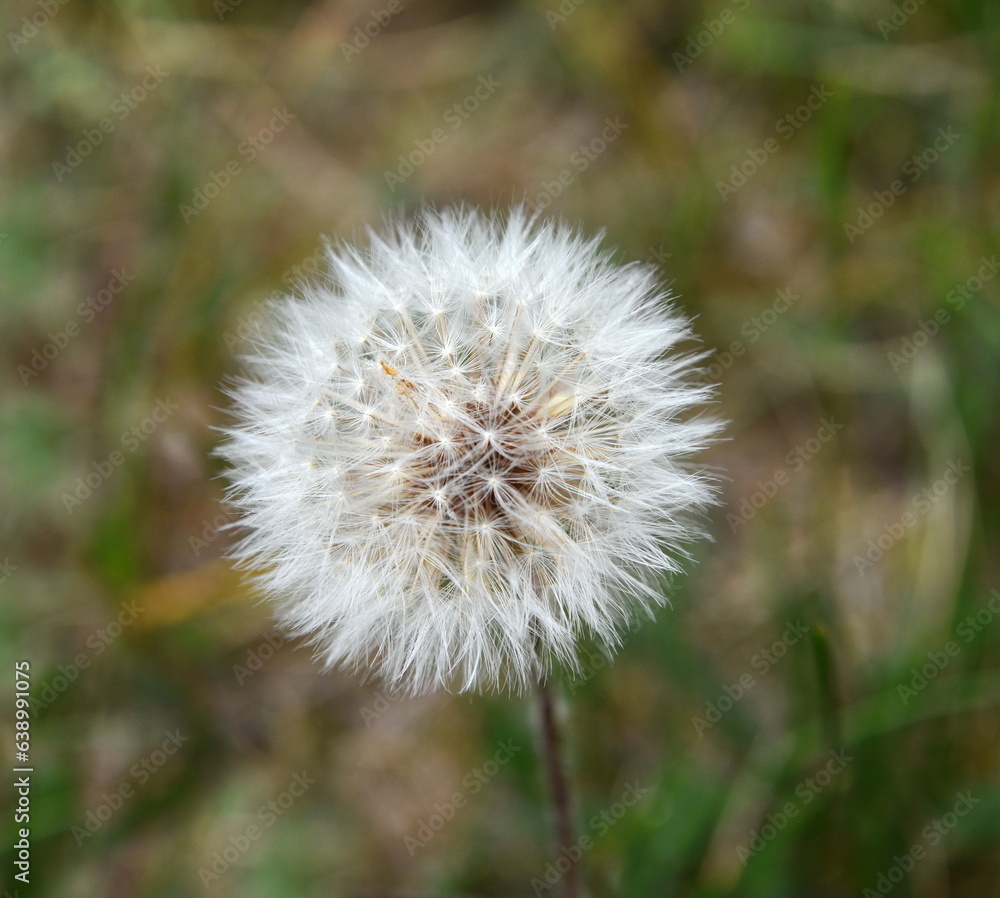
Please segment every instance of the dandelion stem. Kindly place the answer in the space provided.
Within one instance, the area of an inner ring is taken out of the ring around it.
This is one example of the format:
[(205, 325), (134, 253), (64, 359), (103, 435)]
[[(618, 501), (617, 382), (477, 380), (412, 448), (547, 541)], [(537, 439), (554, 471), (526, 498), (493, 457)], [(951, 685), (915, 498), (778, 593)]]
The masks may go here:
[[(556, 841), (556, 856), (563, 856), (575, 843), (575, 828), (573, 824), (573, 810), (562, 740), (560, 733), (552, 691), (548, 683), (540, 680), (536, 692), (541, 729), (542, 750), (547, 774)], [(561, 892), (563, 898), (580, 898), (576, 862), (569, 856), (570, 865), (562, 877)]]

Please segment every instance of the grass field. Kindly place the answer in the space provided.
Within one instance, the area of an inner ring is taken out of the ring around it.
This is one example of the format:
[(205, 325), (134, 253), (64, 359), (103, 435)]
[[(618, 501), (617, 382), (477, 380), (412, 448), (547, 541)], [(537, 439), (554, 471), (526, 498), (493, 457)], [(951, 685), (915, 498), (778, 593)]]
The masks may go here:
[(1000, 895), (1000, 261), (1000, 6), (983, 0), (648, 2), (337, 2), (12, 0), (3, 8), (0, 222), (3, 376), (0, 380), (0, 590), (4, 757), (13, 757), (16, 662), (30, 663), (30, 883), (14, 880), (18, 823), (4, 811), (3, 878), (8, 895), (52, 898), (234, 896), (550, 896), (562, 855), (552, 846), (529, 699), (443, 695), (402, 700), (344, 673), (322, 674), (306, 650), (284, 638), (228, 561), (220, 461), (210, 456), (225, 418), (221, 381), (234, 373), (267, 299), (315, 271), (325, 235), (339, 240), (426, 202), (502, 207), (520, 201), (605, 236), (618, 258), (656, 263), (711, 354), (727, 436), (703, 460), (721, 473), (721, 499), (687, 574), (670, 585), (671, 607), (630, 632), (613, 664), (587, 654), (583, 679), (562, 683), (590, 896), (987, 898)]

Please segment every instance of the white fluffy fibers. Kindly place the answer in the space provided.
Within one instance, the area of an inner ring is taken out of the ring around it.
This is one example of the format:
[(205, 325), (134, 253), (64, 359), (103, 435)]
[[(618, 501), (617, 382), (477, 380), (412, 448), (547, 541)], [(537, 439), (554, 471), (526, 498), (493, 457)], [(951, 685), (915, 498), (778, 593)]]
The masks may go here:
[(659, 576), (676, 570), (685, 541), (698, 534), (691, 517), (713, 499), (711, 480), (689, 462), (719, 427), (696, 411), (712, 391), (694, 380), (696, 359), (676, 347), (691, 335), (688, 321), (669, 306), (650, 266), (613, 264), (598, 242), (515, 209), (502, 216), (461, 208), (421, 212), (412, 222), (395, 224), (363, 248), (332, 247), (325, 279), (273, 304), (274, 330), (254, 346), (247, 376), (232, 388), (235, 421), (220, 452), (231, 462), (230, 497), (249, 532), (233, 551), (243, 566), (259, 568), (258, 580), (289, 631), (308, 636), (325, 662), (379, 675), (387, 687), (417, 693), (437, 688), (523, 690), (557, 663), (576, 669), (575, 643), (587, 632), (610, 652), (632, 617), (664, 602)]

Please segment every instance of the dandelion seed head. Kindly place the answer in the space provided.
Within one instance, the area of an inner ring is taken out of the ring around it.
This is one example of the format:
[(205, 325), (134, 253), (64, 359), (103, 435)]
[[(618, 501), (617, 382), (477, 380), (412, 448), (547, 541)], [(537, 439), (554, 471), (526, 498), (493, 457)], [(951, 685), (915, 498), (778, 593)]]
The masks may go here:
[(243, 566), (260, 570), (257, 579), (291, 632), (308, 635), (324, 662), (378, 675), (390, 687), (421, 693), (434, 688), (523, 690), (557, 663), (576, 669), (575, 644), (586, 633), (611, 652), (631, 618), (664, 603), (660, 577), (677, 570), (688, 541), (698, 533), (693, 516), (712, 500), (712, 481), (690, 461), (717, 431), (717, 423), (698, 412), (712, 391), (692, 380), (695, 360), (677, 347), (691, 336), (688, 321), (670, 306), (649, 267), (613, 265), (596, 240), (514, 210), (505, 217), (458, 209), (427, 213), (371, 236), (368, 250), (331, 250), (329, 278), (275, 304), (274, 333), (254, 347), (247, 376), (232, 389), (234, 420), (221, 451), (231, 463), (229, 499), (242, 511), (248, 534), (233, 551)]

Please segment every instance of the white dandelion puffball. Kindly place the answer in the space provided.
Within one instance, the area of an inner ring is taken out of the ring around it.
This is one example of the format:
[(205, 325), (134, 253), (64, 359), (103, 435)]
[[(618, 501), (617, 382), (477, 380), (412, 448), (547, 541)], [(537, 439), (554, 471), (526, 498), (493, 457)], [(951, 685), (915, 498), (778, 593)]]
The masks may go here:
[(418, 693), (437, 688), (523, 690), (558, 663), (577, 670), (576, 641), (587, 634), (609, 653), (634, 617), (664, 603), (660, 575), (675, 571), (685, 543), (697, 532), (690, 519), (713, 499), (711, 479), (689, 463), (719, 427), (693, 410), (711, 396), (711, 388), (693, 381), (696, 359), (676, 347), (691, 336), (688, 320), (671, 309), (650, 265), (616, 265), (594, 240), (516, 209), (501, 217), (463, 208), (422, 212), (412, 222), (394, 224), (363, 249), (333, 247), (323, 281), (301, 287), (300, 296), (273, 302), (273, 331), (256, 342), (248, 361), (251, 373), (232, 388), (235, 421), (220, 452), (231, 462), (229, 498), (242, 513), (247, 534), (233, 551), (242, 566), (259, 568), (258, 582), (274, 600), (280, 620), (294, 635), (308, 635), (327, 666), (340, 665), (380, 676), (388, 688)]

